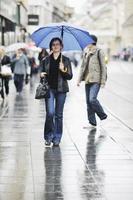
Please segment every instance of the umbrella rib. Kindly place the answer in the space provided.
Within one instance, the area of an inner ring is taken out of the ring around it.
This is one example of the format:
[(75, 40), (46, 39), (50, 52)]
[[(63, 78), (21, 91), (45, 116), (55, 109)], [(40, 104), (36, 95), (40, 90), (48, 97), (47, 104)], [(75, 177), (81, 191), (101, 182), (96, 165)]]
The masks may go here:
[(82, 50), (83, 50), (83, 49), (80, 44), (78, 40), (74, 35), (72, 31), (66, 27), (65, 27), (74, 37), (77, 41)]
[[(45, 39), (47, 38), (49, 34), (46, 34), (48, 35), (44, 37), (46, 38), (41, 39), (41, 41), (36, 45), (40, 45), (43, 41), (43, 40), (47, 40)], [(55, 31), (52, 31), (52, 33), (57, 32), (57, 30), (53, 30)]]
[[(37, 47), (44, 39), (43, 37), (37, 44)], [(58, 27), (51, 31), (52, 32), (56, 32), (58, 30), (56, 29), (60, 27)], [(47, 35), (48, 35), (48, 34), (47, 33)]]

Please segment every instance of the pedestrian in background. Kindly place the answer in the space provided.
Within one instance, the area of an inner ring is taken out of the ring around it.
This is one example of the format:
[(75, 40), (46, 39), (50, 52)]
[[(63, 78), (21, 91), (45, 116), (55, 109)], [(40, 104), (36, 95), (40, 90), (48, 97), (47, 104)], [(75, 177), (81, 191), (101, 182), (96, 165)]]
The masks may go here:
[(38, 67), (36, 63), (36, 60), (33, 54), (33, 52), (30, 52), (28, 56), (29, 64), (30, 68), (31, 68), (30, 72), (30, 76), (31, 78), (33, 74), (37, 74), (38, 72)]
[[(3, 99), (4, 97), (4, 92), (7, 96), (9, 93), (9, 84), (10, 76), (6, 75), (3, 76), (1, 73), (2, 87), (1, 95)], [(9, 56), (7, 56), (4, 49), (0, 48), (0, 62), (1, 68), (4, 64), (5, 65), (7, 66), (10, 67), (9, 64), (10, 66), (11, 61)], [(4, 90), (5, 88), (5, 92)]]
[(104, 86), (106, 82), (107, 76), (107, 70), (105, 62), (105, 58), (104, 54), (102, 50), (97, 48), (96, 43), (97, 45), (97, 38), (95, 35), (91, 35), (92, 38), (94, 42), (93, 43), (88, 45), (87, 50), (83, 57), (83, 61), (81, 67), (77, 84), (77, 86), (80, 86), (81, 81), (85, 81), (85, 88), (86, 98), (87, 108), (88, 120), (89, 122), (87, 127), (96, 127), (97, 123), (95, 114), (102, 120), (106, 119), (107, 118), (107, 114), (104, 111), (102, 107), (97, 98), (100, 88)]
[(41, 77), (45, 76), (47, 77), (50, 89), (50, 98), (45, 99), (46, 113), (46, 119), (44, 129), (44, 133), (45, 145), (51, 145), (52, 141), (54, 146), (58, 146), (61, 140), (62, 135), (63, 131), (63, 111), (64, 105), (66, 98), (66, 94), (69, 90), (67, 79), (68, 80), (72, 79), (72, 73), (71, 64), (69, 58), (66, 57), (61, 54), (61, 49), (62, 51), (63, 45), (62, 40), (59, 38), (53, 38), (50, 43), (50, 50), (51, 54), (44, 59), (42, 64), (43, 68), (41, 75)]
[(22, 49), (20, 49), (16, 52), (15, 59), (14, 57), (12, 61), (14, 65), (14, 82), (16, 89), (17, 92), (20, 93), (22, 92), (24, 79), (26, 77), (27, 71), (29, 64), (27, 56), (24, 54)]
[(38, 56), (39, 64), (39, 70), (42, 71), (42, 62), (44, 58), (45, 60), (45, 57), (49, 55), (46, 49), (44, 47), (39, 54)]

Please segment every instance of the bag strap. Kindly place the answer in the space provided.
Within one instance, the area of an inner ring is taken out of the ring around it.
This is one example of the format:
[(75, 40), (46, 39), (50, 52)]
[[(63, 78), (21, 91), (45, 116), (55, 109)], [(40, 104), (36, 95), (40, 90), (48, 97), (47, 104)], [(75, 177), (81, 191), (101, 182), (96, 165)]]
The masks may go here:
[(100, 49), (98, 49), (97, 56), (98, 56), (98, 60), (100, 68), (100, 72), (101, 70), (102, 65), (101, 62), (100, 53)]
[(102, 71), (102, 67), (100, 55), (100, 49), (98, 49), (97, 55), (100, 68), (100, 80), (101, 82)]
[(89, 72), (89, 68), (88, 67), (90, 59), (91, 56), (89, 55), (87, 56), (87, 55), (88, 54), (84, 55), (88, 57), (86, 58), (86, 63), (83, 75), (83, 80), (84, 80), (86, 73)]

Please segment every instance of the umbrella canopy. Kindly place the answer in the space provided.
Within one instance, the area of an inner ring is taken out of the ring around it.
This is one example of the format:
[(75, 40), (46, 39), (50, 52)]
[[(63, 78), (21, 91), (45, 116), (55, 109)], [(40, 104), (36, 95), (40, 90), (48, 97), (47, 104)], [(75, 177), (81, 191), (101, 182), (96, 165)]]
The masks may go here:
[(25, 43), (14, 43), (6, 47), (6, 52), (9, 53), (7, 52), (12, 52), (22, 48), (23, 49), (29, 48), (27, 47), (29, 46)]
[(64, 48), (62, 49), (66, 51), (71, 50), (82, 50), (89, 44), (93, 42), (94, 42), (87, 31), (77, 27), (72, 26), (66, 23), (54, 23), (41, 28), (40, 28), (34, 32), (31, 36), (32, 40), (35, 42), (36, 46), (43, 48), (49, 48), (49, 44), (52, 38), (57, 37), (61, 38), (63, 42)]

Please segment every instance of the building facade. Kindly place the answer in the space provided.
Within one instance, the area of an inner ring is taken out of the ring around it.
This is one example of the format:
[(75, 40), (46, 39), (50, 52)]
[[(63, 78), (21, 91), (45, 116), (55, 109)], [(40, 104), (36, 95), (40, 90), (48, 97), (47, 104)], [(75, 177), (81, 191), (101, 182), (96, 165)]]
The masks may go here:
[(30, 33), (31, 33), (36, 30), (36, 29), (45, 25), (52, 22), (52, 13), (53, 11), (52, 0), (29, 0), (28, 5), (28, 29)]
[(60, 22), (65, 20), (64, 15), (65, 4), (66, 4), (65, 0), (64, 1), (60, 0), (53, 0), (53, 5), (52, 20), (54, 22)]
[(14, 39), (15, 35), (15, 24), (17, 23), (16, 18), (17, 9), (16, 6), (16, 2), (15, 0), (9, 1), (11, 0), (0, 0), (0, 44), (2, 45), (6, 45), (13, 42), (15, 38)]
[(103, 0), (96, 2), (96, 0), (92, 0), (92, 4), (95, 11), (91, 11), (91, 7), (90, 9), (90, 13), (93, 18), (92, 23), (93, 25), (94, 23), (93, 29), (92, 29), (94, 33), (96, 33), (99, 39), (99, 42), (102, 47), (106, 49), (104, 50), (109, 54), (114, 54), (115, 51), (120, 49), (122, 45), (122, 36), (121, 34), (122, 30), (122, 26), (124, 19), (124, 15), (123, 10), (124, 12), (123, 0), (109, 0), (107, 1)]
[(27, 29), (28, 21), (28, 0), (17, 0), (17, 12), (16, 19), (17, 17), (16, 32), (16, 38), (17, 42), (27, 42), (28, 40), (28, 33)]
[(75, 19), (75, 22), (79, 25), (84, 26), (90, 33), (95, 34), (98, 36), (99, 45), (105, 49), (108, 53), (113, 54), (118, 51), (125, 46), (132, 44), (133, 38), (132, 32), (133, 28), (133, 0), (91, 0), (87, 1), (84, 7), (85, 12), (84, 16), (79, 16), (79, 18)]
[[(100, 42), (104, 44), (110, 48), (112, 54), (116, 52), (125, 47), (133, 46), (133, 33), (132, 35), (133, 27), (133, 0), (107, 0), (109, 1), (102, 0), (98, 1), (94, 0), (90, 0), (92, 3), (92, 7), (89, 8), (91, 16), (93, 16), (92, 24), (93, 24), (92, 30), (97, 33), (100, 39)], [(95, 20), (95, 13), (99, 14), (98, 18)], [(100, 10), (100, 6), (101, 8), (101, 13), (97, 10), (98, 6)], [(103, 6), (106, 5), (108, 6)]]
[(125, 17), (124, 18), (124, 22), (122, 26), (122, 41), (123, 47), (132, 47), (133, 49), (133, 33), (132, 35), (133, 31), (133, 1), (131, 0), (124, 0), (124, 13)]
[(19, 41), (25, 41), (26, 30), (27, 22), (27, 1), (25, 0), (26, 1), (6, 0), (0, 0), (0, 45), (8, 45), (14, 42)]
[(73, 13), (73, 9), (66, 4), (66, 0), (29, 0), (28, 4), (28, 29), (30, 33), (31, 33), (40, 27), (44, 26), (49, 23), (57, 22), (66, 21), (71, 17)]

